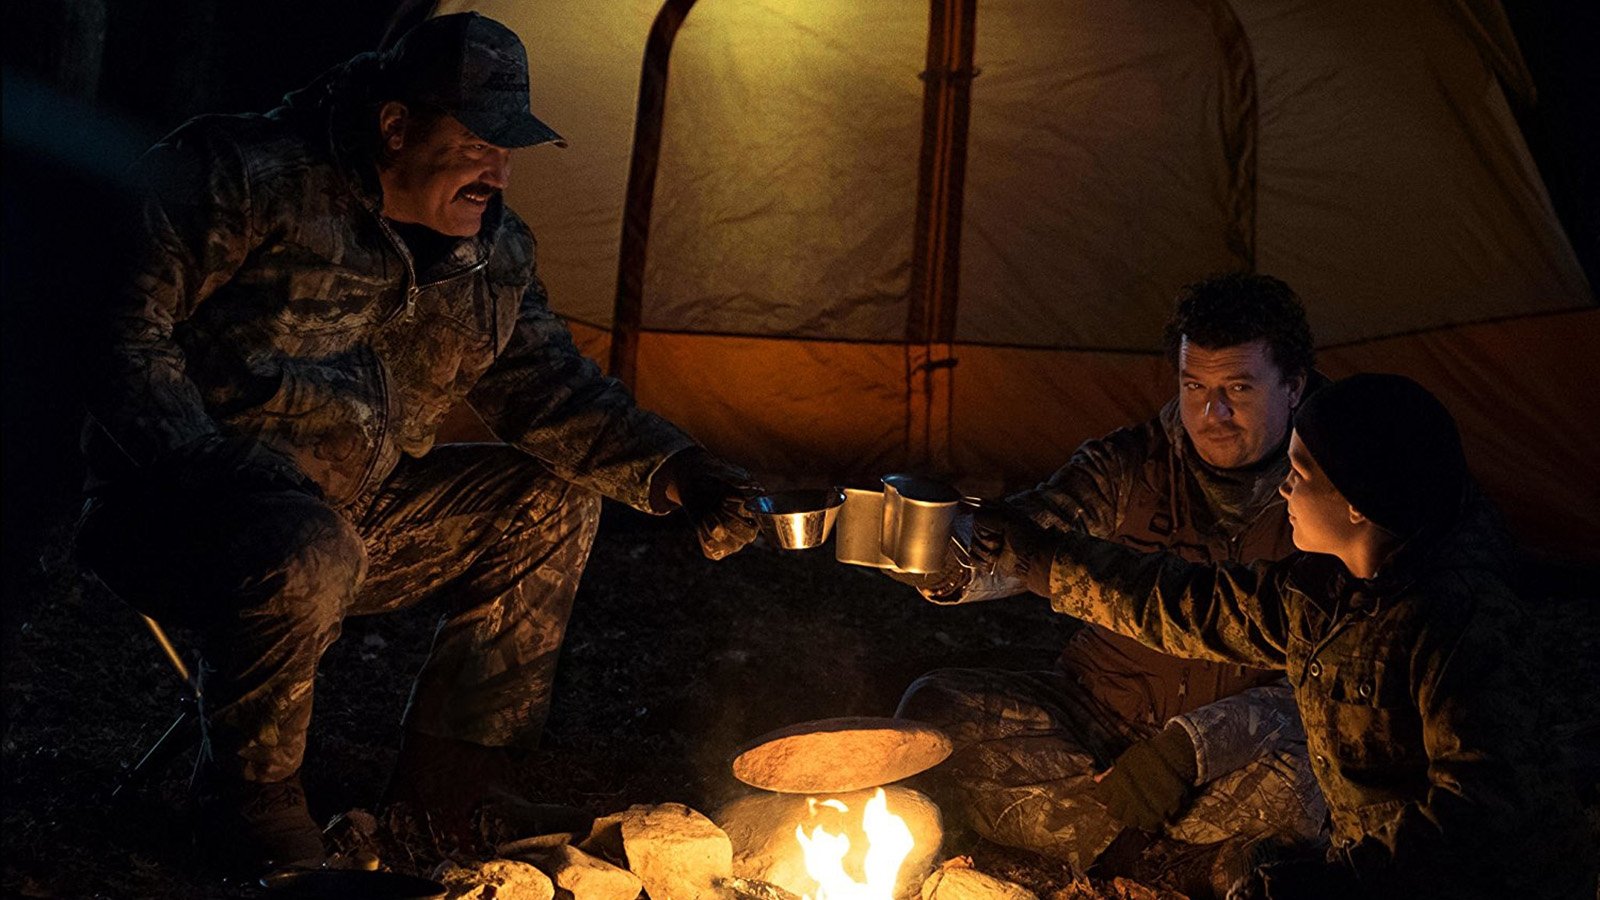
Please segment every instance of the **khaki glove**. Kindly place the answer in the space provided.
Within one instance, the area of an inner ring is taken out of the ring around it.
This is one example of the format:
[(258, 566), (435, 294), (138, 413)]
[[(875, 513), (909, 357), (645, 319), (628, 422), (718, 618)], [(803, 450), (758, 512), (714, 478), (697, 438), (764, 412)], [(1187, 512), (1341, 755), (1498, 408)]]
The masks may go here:
[(1057, 540), (1051, 533), (1036, 524), (1019, 511), (999, 503), (987, 503), (974, 511), (971, 543), (964, 550), (968, 563), (977, 574), (1013, 577), (1023, 582), (1031, 592), (1043, 596), (1049, 596), (1049, 581)]
[(705, 556), (713, 560), (720, 560), (738, 551), (754, 540), (758, 532), (756, 520), (744, 507), (745, 501), (764, 492), (763, 488), (747, 471), (712, 454), (702, 448), (689, 448), (668, 459), (670, 485), (669, 492), (676, 494), (678, 502), (694, 523), (697, 539)]
[(1152, 832), (1181, 811), (1192, 792), (1197, 771), (1196, 749), (1186, 730), (1179, 724), (1169, 724), (1158, 736), (1135, 743), (1118, 756), (1111, 769), (1098, 779), (1096, 794), (1112, 815), (1126, 825)]

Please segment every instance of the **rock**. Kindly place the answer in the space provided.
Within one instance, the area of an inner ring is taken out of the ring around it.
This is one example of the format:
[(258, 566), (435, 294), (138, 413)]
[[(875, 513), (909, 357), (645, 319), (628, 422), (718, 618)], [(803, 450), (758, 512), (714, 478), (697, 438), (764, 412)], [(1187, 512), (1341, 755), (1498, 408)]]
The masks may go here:
[(589, 834), (581, 841), (574, 844), (580, 849), (590, 854), (620, 865), (626, 865), (626, 858), (621, 833), (622, 814), (615, 814), (597, 818), (592, 824)]
[[(817, 883), (806, 871), (802, 850), (795, 837), (796, 826), (810, 828), (820, 825), (831, 832), (850, 834), (852, 845), (845, 861), (847, 871), (858, 871), (868, 844), (859, 827), (861, 812), (876, 789), (830, 796), (848, 806), (850, 814), (838, 814), (824, 807), (814, 813), (807, 797), (789, 794), (754, 793), (733, 801), (718, 812), (714, 820), (729, 836), (734, 850), (733, 874), (752, 881), (770, 883), (798, 896), (816, 893)], [(942, 841), (942, 826), (938, 807), (924, 795), (903, 786), (884, 787), (888, 810), (904, 819), (916, 842), (901, 868), (896, 884), (896, 896), (912, 896), (936, 863)]]
[(643, 886), (640, 878), (632, 873), (582, 851), (568, 844), (558, 844), (525, 853), (526, 858), (546, 873), (557, 888), (571, 893), (573, 900), (635, 900)]
[(556, 891), (550, 878), (532, 864), (515, 860), (495, 859), (462, 866), (449, 861), (440, 864), (432, 876), (446, 886), (446, 900), (553, 900)]
[(505, 858), (520, 858), (534, 855), (562, 845), (572, 844), (578, 840), (579, 835), (574, 833), (556, 832), (507, 841), (498, 844), (495, 849), (496, 855)]
[[(729, 892), (721, 886), (732, 874), (732, 849), (728, 836), (708, 818), (682, 804), (669, 803), (653, 806), (634, 806), (618, 816), (623, 850), (629, 870), (639, 877), (652, 900), (702, 900), (706, 898), (727, 896)], [(602, 831), (601, 821), (596, 821), (596, 835)]]
[(937, 870), (923, 882), (921, 892), (922, 900), (1039, 900), (1034, 893), (1014, 883), (990, 876), (971, 868), (957, 867), (948, 867)]

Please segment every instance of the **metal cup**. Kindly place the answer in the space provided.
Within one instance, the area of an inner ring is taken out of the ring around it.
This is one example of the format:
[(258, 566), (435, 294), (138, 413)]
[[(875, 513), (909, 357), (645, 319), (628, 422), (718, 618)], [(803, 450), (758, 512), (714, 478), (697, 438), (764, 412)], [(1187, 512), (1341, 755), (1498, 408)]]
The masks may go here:
[(893, 474), (881, 478), (884, 485), (883, 520), (880, 550), (901, 571), (918, 574), (936, 573), (942, 569), (952, 527), (961, 498), (960, 493), (947, 484), (907, 474)]
[(845, 502), (845, 494), (837, 488), (801, 489), (768, 493), (746, 501), (745, 507), (756, 519), (761, 529), (773, 543), (784, 549), (809, 549), (819, 546), (826, 541), (840, 509)]
[(837, 560), (844, 563), (882, 568), (894, 568), (894, 561), (882, 552), (884, 518), (883, 513), (884, 495), (883, 491), (849, 488), (844, 488), (845, 502), (839, 513), (835, 543), (835, 555)]

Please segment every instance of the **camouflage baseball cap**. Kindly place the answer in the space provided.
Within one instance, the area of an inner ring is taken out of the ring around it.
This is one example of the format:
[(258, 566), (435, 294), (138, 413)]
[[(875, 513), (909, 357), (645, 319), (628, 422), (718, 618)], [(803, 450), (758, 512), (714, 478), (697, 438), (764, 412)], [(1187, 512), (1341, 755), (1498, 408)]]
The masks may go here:
[(445, 110), (483, 140), (502, 147), (521, 147), (550, 142), (565, 146), (564, 139), (530, 111), (528, 62), (523, 44), (516, 34), (503, 24), (473, 11), (428, 19), (407, 31), (386, 55), (385, 68), (393, 86), (405, 92), (407, 97)]

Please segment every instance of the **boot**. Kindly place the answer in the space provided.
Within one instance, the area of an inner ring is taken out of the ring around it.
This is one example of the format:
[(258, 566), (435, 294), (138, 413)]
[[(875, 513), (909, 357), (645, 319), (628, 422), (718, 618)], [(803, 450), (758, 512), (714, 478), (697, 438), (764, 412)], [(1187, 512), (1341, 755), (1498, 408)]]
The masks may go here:
[(196, 844), (206, 861), (231, 874), (252, 876), (277, 867), (317, 867), (327, 860), (319, 828), (311, 817), (298, 775), (279, 782), (255, 782), (208, 773), (196, 783)]

